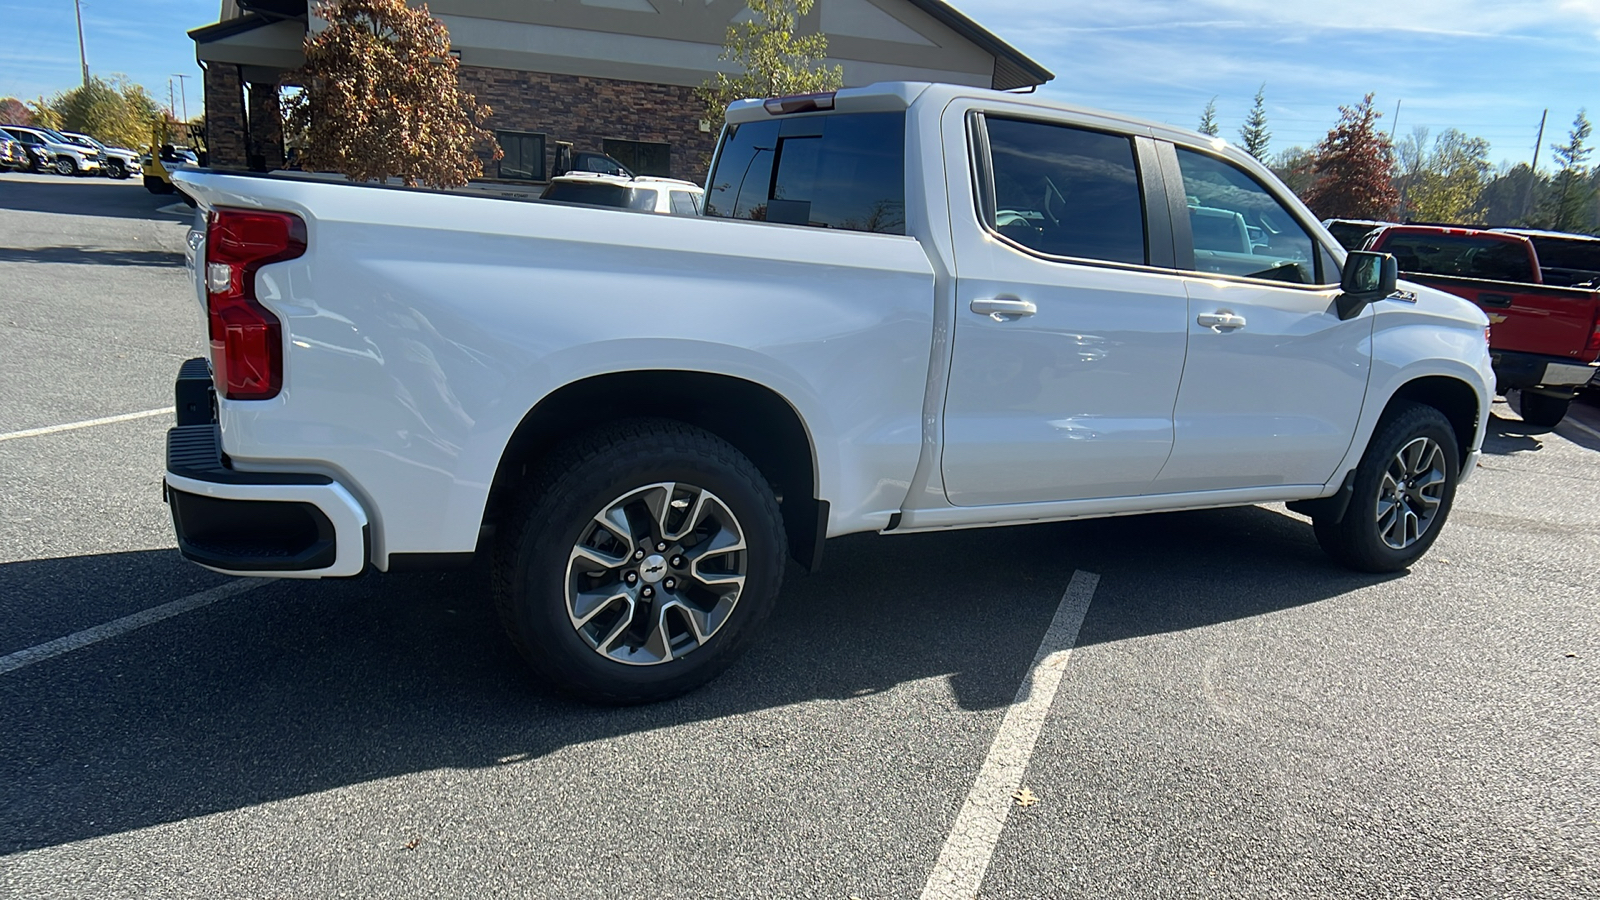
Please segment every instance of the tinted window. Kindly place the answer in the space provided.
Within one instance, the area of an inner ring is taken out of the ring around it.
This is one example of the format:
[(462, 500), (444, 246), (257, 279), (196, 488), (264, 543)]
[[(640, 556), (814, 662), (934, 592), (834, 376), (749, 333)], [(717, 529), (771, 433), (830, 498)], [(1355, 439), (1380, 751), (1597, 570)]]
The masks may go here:
[(728, 127), (705, 201), (705, 215), (904, 235), (904, 113), (859, 113), (756, 121)]
[(1552, 285), (1567, 286), (1592, 283), (1600, 278), (1600, 240), (1533, 236), (1532, 240), (1541, 266), (1544, 282)]
[(1192, 232), (1196, 269), (1205, 272), (1303, 284), (1317, 283), (1315, 243), (1285, 207), (1253, 177), (1229, 163), (1178, 147), (1177, 152)]
[(586, 183), (557, 181), (552, 183), (541, 195), (542, 199), (554, 201), (650, 211), (655, 209), (655, 192), (645, 189), (634, 189), (621, 185), (603, 182)]
[(1525, 246), (1519, 241), (1478, 236), (1390, 232), (1378, 244), (1378, 250), (1394, 255), (1401, 271), (1418, 273), (1527, 283), (1533, 281), (1533, 268)]
[(1135, 264), (1147, 262), (1144, 213), (1131, 138), (1043, 123), (991, 118), (987, 122), (995, 196), (993, 220), (987, 223), (996, 232), (1029, 248), (1052, 255)]
[(1368, 223), (1362, 223), (1335, 221), (1327, 224), (1328, 232), (1347, 250), (1356, 250), (1360, 249), (1368, 236), (1379, 227)]
[(499, 163), (499, 177), (505, 179), (542, 181), (545, 176), (545, 136), (541, 134), (501, 131), (496, 133), (496, 139), (504, 154)]
[(605, 139), (602, 144), (605, 154), (623, 165), (634, 174), (666, 177), (670, 177), (670, 144), (666, 143), (611, 139)]
[(695, 216), (700, 215), (695, 195), (687, 191), (670, 191), (670, 199), (673, 215)]

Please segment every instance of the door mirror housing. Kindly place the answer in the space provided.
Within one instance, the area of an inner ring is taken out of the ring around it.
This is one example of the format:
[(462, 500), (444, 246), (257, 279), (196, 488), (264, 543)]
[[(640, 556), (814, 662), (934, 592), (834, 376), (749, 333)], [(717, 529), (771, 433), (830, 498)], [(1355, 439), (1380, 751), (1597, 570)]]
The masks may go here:
[(1347, 256), (1342, 273), (1340, 295), (1335, 302), (1340, 320), (1347, 320), (1355, 317), (1369, 304), (1393, 294), (1396, 289), (1398, 278), (1398, 267), (1395, 257), (1390, 254), (1365, 251), (1352, 251)]

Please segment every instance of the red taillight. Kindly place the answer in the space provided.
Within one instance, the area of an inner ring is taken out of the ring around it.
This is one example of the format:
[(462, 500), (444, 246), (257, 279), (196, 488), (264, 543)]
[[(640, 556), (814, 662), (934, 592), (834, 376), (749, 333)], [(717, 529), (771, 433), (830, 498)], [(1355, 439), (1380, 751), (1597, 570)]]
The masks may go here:
[(1591, 356), (1600, 355), (1600, 312), (1597, 312), (1595, 321), (1593, 327), (1586, 349), (1586, 353)]
[(255, 300), (255, 274), (261, 266), (302, 256), (306, 248), (305, 222), (294, 214), (234, 209), (218, 209), (209, 214), (206, 235), (205, 270), (212, 365), (217, 386), (227, 400), (264, 400), (277, 395), (283, 383), (283, 358), (281, 324), (278, 318)]

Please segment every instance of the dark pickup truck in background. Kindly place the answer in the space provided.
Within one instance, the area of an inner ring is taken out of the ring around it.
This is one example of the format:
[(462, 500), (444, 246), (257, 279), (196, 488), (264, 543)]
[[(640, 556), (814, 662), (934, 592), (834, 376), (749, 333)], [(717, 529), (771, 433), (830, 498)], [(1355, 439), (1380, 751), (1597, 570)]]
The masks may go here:
[(1555, 427), (1565, 416), (1576, 391), (1595, 378), (1600, 351), (1600, 239), (1564, 234), (1506, 229), (1489, 230), (1419, 225), (1387, 226), (1368, 237), (1366, 249), (1393, 254), (1404, 279), (1443, 290), (1474, 302), (1490, 316), (1490, 348), (1500, 394), (1516, 393), (1513, 399), (1526, 423), (1539, 427)]

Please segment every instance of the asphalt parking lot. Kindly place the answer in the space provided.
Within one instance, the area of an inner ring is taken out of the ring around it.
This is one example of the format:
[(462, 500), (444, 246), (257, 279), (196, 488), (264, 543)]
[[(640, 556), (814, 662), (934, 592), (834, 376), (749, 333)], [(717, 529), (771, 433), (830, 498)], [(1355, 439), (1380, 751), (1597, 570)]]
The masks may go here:
[[(202, 353), (203, 328), (181, 258), (187, 212), (129, 182), (0, 174), (0, 897), (904, 898), (949, 896), (935, 872), (977, 864), (981, 897), (1600, 897), (1600, 405), (1582, 406), (1554, 432), (1534, 432), (1498, 403), (1484, 461), (1432, 553), (1403, 577), (1358, 576), (1325, 560), (1304, 519), (1272, 506), (943, 534), (834, 540), (821, 573), (791, 576), (764, 641), (716, 683), (676, 701), (631, 710), (582, 707), (550, 693), (526, 674), (493, 619), (484, 570), (318, 582), (234, 582), (180, 560), (159, 494), (172, 378), (180, 361)], [(1038, 712), (1032, 754), (1012, 755), (1031, 804), (994, 796), (986, 776), (1027, 702)], [(46, 658), (26, 655), (44, 645), (152, 609), (173, 614)], [(994, 840), (969, 846), (951, 833), (969, 805), (1007, 812)], [(1055, 693), (1041, 693), (1040, 646), (1065, 638), (1050, 674)]]

